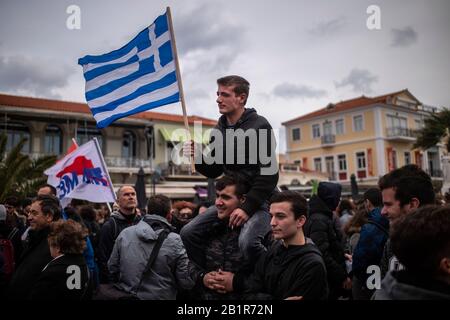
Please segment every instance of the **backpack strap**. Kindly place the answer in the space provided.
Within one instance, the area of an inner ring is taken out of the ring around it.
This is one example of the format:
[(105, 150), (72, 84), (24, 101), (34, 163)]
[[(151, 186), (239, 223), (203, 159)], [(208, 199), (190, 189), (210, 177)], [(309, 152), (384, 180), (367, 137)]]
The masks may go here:
[(135, 292), (135, 296), (136, 295), (142, 283), (145, 273), (149, 271), (154, 263), (162, 245), (164, 241), (167, 237), (169, 235), (170, 231), (163, 229), (158, 236), (158, 237), (154, 246), (151, 253), (146, 266), (144, 270), (141, 275), (139, 283)]
[(116, 240), (119, 234), (118, 233), (118, 228), (117, 223), (114, 217), (112, 216), (111, 215), (112, 222), (113, 220), (114, 230), (114, 240)]
[(372, 219), (368, 219), (368, 223), (371, 224), (375, 225), (378, 229), (382, 231), (387, 237), (389, 237), (389, 233), (387, 229), (377, 222)]

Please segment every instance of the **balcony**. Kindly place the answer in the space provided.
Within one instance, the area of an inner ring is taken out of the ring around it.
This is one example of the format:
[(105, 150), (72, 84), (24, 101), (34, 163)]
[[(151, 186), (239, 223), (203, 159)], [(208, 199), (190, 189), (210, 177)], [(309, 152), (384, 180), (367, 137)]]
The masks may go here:
[(131, 158), (117, 157), (105, 157), (105, 161), (108, 167), (119, 168), (139, 168), (141, 167), (146, 168), (150, 168), (151, 164), (150, 160), (146, 159)]
[(326, 134), (328, 135), (323, 135), (321, 138), (321, 143), (322, 147), (332, 147), (335, 143), (335, 135), (333, 134)]
[(425, 171), (432, 177), (435, 178), (442, 178), (443, 176), (443, 171), (441, 170), (431, 170), (429, 169)]
[(331, 171), (333, 172), (327, 172), (328, 177), (329, 181), (337, 181), (337, 176), (338, 178), (337, 172)]
[(411, 142), (416, 140), (417, 134), (417, 130), (415, 130), (403, 127), (390, 127), (392, 128), (387, 128), (386, 131), (387, 139), (392, 141), (405, 142)]

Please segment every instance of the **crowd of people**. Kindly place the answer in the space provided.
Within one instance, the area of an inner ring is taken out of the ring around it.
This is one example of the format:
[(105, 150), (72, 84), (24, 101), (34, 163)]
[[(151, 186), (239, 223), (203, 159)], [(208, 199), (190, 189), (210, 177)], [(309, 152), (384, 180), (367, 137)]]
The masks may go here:
[[(224, 140), (222, 154), (233, 154), (231, 163), (210, 164), (206, 159), (195, 160), (197, 172), (215, 180), (216, 197), (213, 203), (194, 204), (186, 201), (173, 202), (167, 196), (159, 194), (149, 197), (145, 211), (138, 210), (134, 186), (124, 185), (117, 190), (117, 200), (111, 213), (106, 204), (93, 204), (74, 199), (68, 207), (62, 209), (53, 186), (45, 185), (38, 189), (36, 198), (20, 201), (12, 196), (0, 205), (0, 293), (2, 299), (135, 300), (241, 300), (245, 299), (326, 300), (350, 299), (357, 300), (450, 299), (450, 205), (437, 199), (430, 176), (416, 165), (409, 165), (393, 170), (380, 178), (377, 185), (356, 199), (342, 198), (340, 183), (320, 182), (316, 191), (308, 200), (296, 191), (277, 191), (278, 173), (266, 170), (274, 160), (274, 143), (269, 134), (258, 135), (256, 159), (247, 147), (242, 154), (232, 141)], [(270, 124), (253, 109), (244, 108), (249, 92), (249, 83), (240, 76), (228, 76), (218, 80), (217, 102), (221, 115), (216, 128), (221, 133), (228, 131), (271, 130)], [(197, 154), (195, 142), (186, 142), (184, 152), (187, 157)], [(259, 148), (265, 149), (264, 160)]]

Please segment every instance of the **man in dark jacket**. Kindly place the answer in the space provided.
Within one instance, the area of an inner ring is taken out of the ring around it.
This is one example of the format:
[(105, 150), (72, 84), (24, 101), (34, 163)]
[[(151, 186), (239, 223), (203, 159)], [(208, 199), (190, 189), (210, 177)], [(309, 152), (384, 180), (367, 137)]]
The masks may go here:
[(29, 298), (30, 292), (41, 273), (43, 269), (52, 259), (47, 239), (50, 229), (51, 222), (60, 219), (61, 215), (61, 209), (59, 205), (59, 201), (56, 197), (48, 195), (41, 195), (33, 200), (28, 218), (30, 223), (29, 240), (25, 249), (17, 265), (17, 268), (10, 282), (7, 298), (16, 300)]
[(420, 208), (406, 215), (401, 216), (391, 227), (391, 244), (393, 252), (405, 269), (388, 272), (381, 284), (381, 289), (375, 292), (373, 299), (378, 300), (450, 300), (450, 207), (444, 206), (429, 205)]
[(381, 215), (382, 198), (381, 191), (376, 188), (371, 188), (364, 193), (364, 198), (365, 206), (368, 212), (368, 222), (362, 226), (359, 240), (354, 250), (352, 258), (352, 271), (353, 275), (352, 282), (352, 294), (354, 300), (369, 300), (375, 290), (369, 290), (366, 281), (368, 277), (367, 268), (372, 265), (379, 265), (385, 244), (389, 236), (389, 220), (385, 217)]
[[(217, 221), (210, 224), (205, 227), (206, 229), (203, 233), (204, 238), (202, 240), (204, 247), (203, 256), (201, 260), (203, 264), (194, 264), (197, 274), (197, 283), (196, 288), (201, 298), (207, 300), (232, 300), (242, 298), (239, 293), (218, 290), (218, 280), (216, 278), (220, 272), (226, 271), (234, 274), (238, 272), (244, 277), (250, 273), (253, 269), (255, 261), (248, 261), (244, 259), (238, 244), (239, 235), (241, 231), (241, 227), (231, 228), (229, 224), (230, 215), (239, 205), (245, 201), (245, 195), (249, 188), (247, 180), (241, 180), (239, 176), (235, 174), (222, 176), (216, 183), (216, 190), (217, 194), (215, 204), (217, 208)], [(186, 249), (189, 256), (189, 248)]]
[(341, 185), (328, 182), (320, 182), (318, 188), (318, 194), (312, 196), (309, 202), (309, 216), (305, 228), (305, 235), (310, 238), (317, 245), (321, 252), (327, 269), (328, 279), (328, 283), (330, 291), (329, 300), (337, 299), (343, 293), (342, 289), (351, 290), (351, 281), (347, 274), (345, 263), (345, 259), (340, 230), (338, 230), (333, 222), (333, 212), (339, 204), (341, 193)]
[(117, 192), (117, 202), (119, 206), (119, 210), (112, 213), (110, 219), (104, 223), (100, 231), (98, 249), (98, 264), (100, 272), (100, 283), (108, 283), (110, 280), (107, 264), (112, 252), (114, 245), (116, 239), (122, 230), (128, 227), (136, 224), (140, 221), (140, 217), (136, 213), (137, 202), (136, 193), (134, 187), (126, 185), (119, 188)]
[(285, 191), (271, 196), (270, 203), (271, 223), (273, 238), (276, 240), (268, 251), (259, 259), (251, 276), (246, 279), (238, 274), (234, 275), (228, 272), (220, 272), (218, 278), (222, 281), (219, 290), (234, 290), (238, 292), (245, 291), (245, 299), (281, 299), (294, 300), (298, 299), (309, 300), (326, 300), (328, 296), (327, 278), (325, 265), (319, 250), (311, 241), (304, 236), (303, 227), (306, 221), (307, 207), (306, 199), (298, 193), (293, 191)]
[[(217, 80), (218, 87), (217, 96), (217, 102), (221, 116), (211, 135), (210, 149), (207, 155), (202, 156), (199, 148), (195, 148), (195, 154), (196, 170), (209, 178), (216, 178), (225, 173), (236, 172), (245, 177), (251, 185), (245, 201), (240, 204), (230, 215), (229, 224), (232, 228), (243, 226), (239, 238), (239, 245), (245, 258), (249, 260), (255, 260), (267, 249), (262, 245), (263, 235), (270, 230), (270, 216), (267, 209), (267, 201), (276, 187), (278, 180), (278, 166), (275, 154), (275, 141), (271, 126), (265, 118), (257, 114), (256, 110), (245, 108), (249, 92), (249, 82), (240, 76), (227, 76)], [(183, 228), (181, 235), (190, 255), (190, 259), (201, 264), (202, 250), (202, 233), (207, 226), (217, 221), (217, 209), (213, 206), (203, 214), (198, 216), (190, 223)], [(194, 146), (192, 142), (185, 145), (185, 155), (191, 155), (194, 151)]]

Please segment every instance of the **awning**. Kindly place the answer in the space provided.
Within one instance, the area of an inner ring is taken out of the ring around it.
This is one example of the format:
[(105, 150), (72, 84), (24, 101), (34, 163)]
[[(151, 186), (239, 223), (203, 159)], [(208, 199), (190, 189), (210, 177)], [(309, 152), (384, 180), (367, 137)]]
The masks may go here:
[[(172, 129), (162, 128), (159, 130), (163, 137), (167, 142), (171, 142), (175, 143), (187, 141), (186, 129), (182, 128), (176, 128)], [(190, 128), (191, 139), (194, 139), (195, 142), (200, 143), (207, 144), (209, 141), (209, 130), (204, 130), (202, 135), (197, 132), (196, 136), (195, 134), (194, 136), (194, 129)]]

